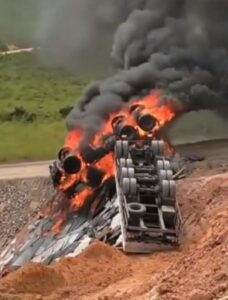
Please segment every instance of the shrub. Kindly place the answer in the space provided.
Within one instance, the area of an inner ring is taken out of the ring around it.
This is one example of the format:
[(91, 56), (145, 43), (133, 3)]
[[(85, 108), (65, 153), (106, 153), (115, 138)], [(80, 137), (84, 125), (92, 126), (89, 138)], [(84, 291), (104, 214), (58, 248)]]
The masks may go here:
[(68, 106), (61, 108), (59, 111), (59, 112), (63, 119), (64, 118), (70, 113), (70, 111), (74, 108), (72, 106)]

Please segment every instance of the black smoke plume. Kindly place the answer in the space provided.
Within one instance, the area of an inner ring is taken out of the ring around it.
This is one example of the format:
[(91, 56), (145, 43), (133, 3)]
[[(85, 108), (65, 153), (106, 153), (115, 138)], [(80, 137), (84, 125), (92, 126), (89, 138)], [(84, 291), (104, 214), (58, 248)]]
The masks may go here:
[(94, 76), (99, 77), (103, 77), (115, 71), (111, 62), (110, 53), (114, 33), (120, 23), (125, 20), (132, 8), (126, 1), (120, 0), (38, 0), (42, 3), (40, 8), (41, 14), (38, 27), (37, 38), (39, 42), (40, 48), (39, 52), (42, 62), (57, 65), (64, 67), (81, 77), (90, 78)]
[[(126, 20), (118, 28), (115, 34), (112, 50), (112, 56), (117, 65), (123, 69), (123, 71), (100, 83), (90, 86), (85, 92), (78, 107), (78, 102), (67, 118), (67, 125), (69, 130), (79, 127), (83, 128), (88, 138), (94, 135), (103, 123), (109, 117), (110, 113), (117, 112), (129, 101), (133, 98), (142, 96), (155, 89), (160, 89), (163, 101), (172, 98), (182, 102), (184, 107), (189, 110), (208, 109), (220, 109), (227, 106), (228, 100), (228, 0), (161, 0), (135, 1), (129, 0), (122, 1), (125, 5)], [(99, 8), (99, 1), (92, 0)]]

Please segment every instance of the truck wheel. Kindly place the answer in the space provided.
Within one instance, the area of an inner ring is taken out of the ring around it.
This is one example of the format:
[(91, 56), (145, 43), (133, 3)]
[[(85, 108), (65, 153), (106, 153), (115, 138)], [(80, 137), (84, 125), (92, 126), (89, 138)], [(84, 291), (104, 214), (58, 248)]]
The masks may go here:
[(159, 173), (159, 178), (161, 181), (164, 180), (172, 180), (173, 176), (173, 172), (170, 170), (160, 170)]
[(158, 141), (152, 141), (151, 144), (151, 150), (154, 156), (157, 156), (159, 152), (159, 146)]
[(176, 196), (176, 184), (174, 180), (163, 180), (161, 183), (162, 194), (162, 198), (175, 198)]
[(129, 154), (129, 146), (128, 141), (124, 141), (122, 142), (123, 156), (124, 158), (128, 158)]
[(124, 168), (121, 168), (121, 173), (120, 171), (121, 178), (128, 178), (128, 170), (125, 166)]
[(139, 218), (144, 216), (146, 212), (146, 208), (143, 204), (139, 203), (129, 203), (128, 206), (128, 211), (131, 217), (135, 218)]
[(120, 168), (125, 168), (127, 166), (127, 162), (125, 158), (120, 158), (119, 165), (120, 163)]
[(167, 176), (166, 171), (161, 169), (160, 171), (159, 169), (159, 179), (162, 181), (167, 179)]
[(160, 156), (164, 156), (165, 150), (165, 145), (164, 141), (158, 141), (158, 155)]
[(132, 168), (133, 166), (133, 162), (131, 158), (128, 158), (126, 161), (126, 165), (128, 168)]
[(170, 192), (169, 181), (167, 180), (163, 180), (161, 183), (162, 198), (166, 198), (169, 197)]
[(137, 193), (137, 183), (136, 178), (130, 178), (130, 194), (132, 195), (136, 195)]
[(122, 141), (117, 141), (115, 147), (116, 154), (117, 158), (121, 158), (123, 156), (122, 145)]
[(157, 170), (164, 170), (164, 164), (163, 160), (158, 160), (157, 163)]
[(129, 195), (130, 191), (130, 179), (128, 178), (123, 178), (122, 187), (124, 195)]
[(128, 167), (128, 177), (130, 178), (134, 178), (135, 177), (135, 173), (134, 168), (130, 167), (129, 169)]
[(164, 165), (164, 169), (167, 170), (171, 170), (171, 166), (170, 161), (166, 160), (163, 161)]
[(173, 179), (173, 175), (174, 175), (172, 170), (166, 170), (167, 178), (167, 180), (172, 180)]
[(176, 196), (176, 182), (173, 180), (169, 180), (170, 190), (170, 196), (171, 198), (175, 198)]

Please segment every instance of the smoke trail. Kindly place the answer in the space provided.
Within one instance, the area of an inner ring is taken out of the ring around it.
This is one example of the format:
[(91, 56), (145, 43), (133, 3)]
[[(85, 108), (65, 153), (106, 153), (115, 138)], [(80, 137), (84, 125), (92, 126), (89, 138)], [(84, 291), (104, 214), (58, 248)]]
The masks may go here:
[(177, 0), (167, 1), (158, 1), (137, 1), (136, 8), (144, 2), (143, 8), (134, 10), (125, 22), (119, 26), (115, 36), (112, 55), (115, 60), (125, 71), (105, 81), (98, 86), (90, 88), (85, 94), (81, 102), (81, 111), (73, 110), (68, 117), (68, 128), (73, 128), (83, 121), (88, 127), (95, 122), (101, 122), (107, 118), (110, 113), (117, 110), (132, 97), (160, 86), (167, 97), (173, 97), (185, 103), (191, 109), (214, 108), (227, 104), (228, 84), (227, 70), (228, 64), (228, 34), (226, 30), (228, 22), (228, 2), (224, 0), (184, 1)]
[[(77, 103), (67, 118), (67, 125), (69, 130), (78, 127), (83, 128), (88, 137), (93, 136), (110, 114), (119, 111), (125, 103), (135, 97), (139, 97), (155, 89), (161, 89), (164, 101), (170, 98), (180, 100), (188, 110), (204, 109), (220, 109), (228, 106), (228, 33), (227, 29), (228, 21), (228, 0), (149, 0), (128, 0), (122, 1), (102, 0), (85, 0), (81, 1), (71, 0), (62, 1), (47, 0), (48, 8), (46, 18), (50, 20), (49, 35), (53, 37), (45, 43), (55, 44), (58, 59), (69, 57), (69, 62), (81, 70), (82, 64), (85, 68), (85, 61), (89, 61), (89, 66), (95, 69), (105, 65), (106, 59), (105, 45), (109, 40), (117, 22), (126, 18), (116, 31), (112, 51), (112, 56), (117, 65), (125, 70), (101, 83), (94, 84), (87, 89), (80, 100), (79, 111)], [(95, 47), (90, 47), (94, 42), (99, 51), (94, 53)], [(74, 10), (74, 23), (70, 17)], [(53, 1), (57, 4), (57, 6), (53, 6)], [(56, 22), (51, 22), (54, 18)], [(44, 29), (48, 29), (45, 24)]]
[(42, 0), (41, 11), (41, 15), (38, 30), (38, 38), (41, 49), (41, 58), (44, 62), (65, 67), (77, 74), (81, 76), (102, 76), (113, 71), (112, 65), (110, 59), (110, 53), (114, 33), (117, 27), (127, 16), (132, 8), (125, 1), (121, 0)]

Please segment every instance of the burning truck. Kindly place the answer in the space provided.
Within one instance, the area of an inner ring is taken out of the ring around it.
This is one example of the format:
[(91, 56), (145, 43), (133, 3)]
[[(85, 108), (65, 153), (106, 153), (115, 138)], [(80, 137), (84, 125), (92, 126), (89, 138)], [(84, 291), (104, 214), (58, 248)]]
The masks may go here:
[(155, 249), (159, 249), (177, 245), (181, 224), (181, 214), (176, 198), (176, 187), (172, 162), (173, 148), (160, 138), (160, 131), (166, 123), (171, 121), (175, 116), (172, 107), (158, 103), (159, 95), (152, 94), (139, 101), (134, 102), (118, 113), (111, 116), (107, 122), (91, 143), (83, 143), (83, 131), (78, 129), (70, 133), (65, 145), (58, 154), (58, 159), (50, 168), (51, 175), (55, 188), (67, 195), (68, 203), (59, 220), (53, 229), (58, 232), (63, 223), (68, 219), (69, 213), (84, 213), (92, 208), (94, 217), (99, 212), (99, 201), (104, 202), (99, 198), (95, 200), (104, 186), (110, 186), (111, 193), (117, 197), (120, 216), (123, 249), (127, 252), (149, 252)]
[(133, 101), (115, 114), (111, 115), (90, 141), (81, 128), (77, 128), (69, 133), (64, 146), (58, 153), (58, 158), (50, 167), (51, 176), (56, 192), (45, 211), (14, 239), (0, 255), (0, 274), (4, 275), (11, 271), (19, 268), (29, 262), (36, 262), (48, 264), (58, 261), (62, 257), (75, 256), (79, 254), (95, 240), (99, 240), (121, 249), (126, 252), (137, 253), (149, 253), (156, 250), (168, 249), (178, 246), (181, 227), (181, 215), (176, 196), (176, 186), (175, 182), (178, 172), (173, 165), (174, 150), (169, 144), (161, 138), (161, 132), (164, 126), (175, 118), (175, 113), (172, 105), (162, 104), (159, 94), (153, 93), (137, 101)]

